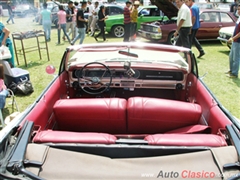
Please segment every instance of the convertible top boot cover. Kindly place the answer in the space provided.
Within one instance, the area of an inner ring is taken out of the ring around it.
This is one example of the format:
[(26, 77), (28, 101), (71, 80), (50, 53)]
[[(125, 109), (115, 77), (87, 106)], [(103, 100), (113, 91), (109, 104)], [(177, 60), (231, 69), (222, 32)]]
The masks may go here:
[(43, 162), (43, 166), (40, 168), (29, 167), (26, 169), (43, 178), (50, 180), (58, 180), (94, 179), (137, 179), (162, 178), (171, 177), (177, 179), (226, 179), (239, 173), (239, 170), (235, 169), (228, 170), (223, 172), (223, 165), (230, 163), (234, 163), (238, 161), (237, 156), (237, 152), (233, 146), (214, 148), (210, 150), (193, 153), (182, 154), (178, 155), (162, 156), (154, 157), (136, 158), (113, 159), (106, 157), (57, 149), (42, 145), (36, 144), (29, 144), (26, 153), (26, 159)]

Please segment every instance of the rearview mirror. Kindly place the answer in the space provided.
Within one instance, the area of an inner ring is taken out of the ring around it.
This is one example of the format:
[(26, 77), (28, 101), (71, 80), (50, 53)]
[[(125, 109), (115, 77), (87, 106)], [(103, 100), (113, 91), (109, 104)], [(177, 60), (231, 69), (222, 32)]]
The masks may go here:
[(134, 53), (129, 52), (120, 50), (118, 53), (124, 55), (132, 57), (138, 58), (138, 55)]

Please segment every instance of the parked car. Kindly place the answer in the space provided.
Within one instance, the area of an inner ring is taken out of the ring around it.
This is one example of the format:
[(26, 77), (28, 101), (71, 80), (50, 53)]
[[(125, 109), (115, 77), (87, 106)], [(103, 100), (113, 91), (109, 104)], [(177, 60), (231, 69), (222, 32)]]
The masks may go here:
[(2, 8), (3, 9), (7, 9), (8, 3), (7, 5), (7, 1), (0, 1), (0, 5)]
[[(66, 48), (60, 63), (58, 74), (33, 104), (0, 131), (0, 155), (1, 163), (0, 176), (6, 179), (33, 179), (37, 180), (78, 179), (147, 179), (150, 177), (164, 179), (169, 176), (164, 174), (172, 174), (173, 179), (213, 179), (218, 180), (227, 179), (236, 180), (240, 178), (239, 161), (240, 123), (220, 103), (214, 96), (199, 77), (196, 58), (190, 49), (182, 47), (148, 43), (121, 43), (102, 43), (77, 45)], [(54, 73), (54, 68), (48, 65), (47, 72)]]
[(217, 38), (222, 44), (222, 45), (230, 47), (228, 48), (231, 49), (231, 45), (233, 44), (226, 41), (230, 40), (228, 39), (232, 37), (235, 27), (236, 26), (231, 26), (229, 27), (224, 27), (219, 30), (219, 36)]
[[(198, 31), (196, 37), (200, 40), (216, 40), (219, 34), (219, 29), (222, 27), (234, 26), (237, 19), (232, 13), (220, 10), (212, 9), (204, 9), (200, 10), (200, 16), (201, 26)], [(173, 13), (174, 14), (165, 14), (168, 16), (169, 20), (160, 20), (141, 24), (141, 28), (138, 30), (138, 34), (143, 38), (150, 40), (159, 42), (163, 43), (174, 44), (174, 31), (175, 33), (177, 27), (176, 24), (177, 15), (178, 9), (174, 6), (170, 2), (169, 7)], [(158, 1), (157, 0), (159, 9), (164, 10), (164, 6), (160, 3), (166, 1)]]
[(218, 9), (229, 12), (230, 10), (231, 3), (216, 3), (216, 9)]
[[(137, 29), (139, 29), (141, 23), (143, 22), (147, 22), (156, 20), (160, 19), (164, 19), (164, 17), (162, 13), (156, 6), (152, 5), (148, 6), (140, 6), (138, 9), (138, 16)], [(123, 37), (124, 35), (124, 19), (123, 14), (119, 14), (119, 15), (110, 16), (105, 22), (106, 22), (106, 31), (116, 37)], [(165, 18), (166, 20), (166, 17)]]
[(196, 3), (198, 2), (194, 3), (200, 8), (198, 9), (214, 9), (215, 8), (215, 4), (211, 3)]
[(20, 4), (16, 6), (13, 10), (13, 14), (16, 16), (22, 17), (31, 16), (35, 16), (35, 15), (37, 12), (37, 7), (36, 9), (33, 5), (27, 4)]
[[(8, 6), (8, 2), (6, 1), (0, 1), (0, 5), (2, 8), (3, 9), (9, 9), (7, 8)], [(15, 4), (12, 4), (11, 2), (11, 8), (14, 9), (15, 8)]]
[(124, 7), (120, 5), (114, 4), (104, 4), (104, 5), (106, 9), (105, 11), (106, 15), (111, 16), (121, 14), (123, 14), (123, 11)]

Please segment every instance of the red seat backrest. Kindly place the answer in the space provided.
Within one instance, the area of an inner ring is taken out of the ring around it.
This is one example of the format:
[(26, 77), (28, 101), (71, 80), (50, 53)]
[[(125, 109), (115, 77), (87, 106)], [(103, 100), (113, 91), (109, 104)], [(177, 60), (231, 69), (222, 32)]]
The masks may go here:
[(99, 98), (89, 99), (91, 98), (86, 99), (80, 98), (82, 99), (66, 99), (58, 100), (55, 104), (53, 108), (54, 113), (56, 117), (56, 120), (58, 125), (57, 129), (59, 130), (81, 132), (100, 132), (116, 134), (117, 133), (126, 133), (127, 131), (126, 126), (127, 128), (126, 119), (126, 110), (127, 102), (125, 99), (117, 98)]
[(187, 126), (192, 125), (198, 124), (201, 114), (201, 107), (197, 104), (172, 100), (161, 99), (157, 98), (133, 97), (128, 99), (127, 109), (128, 133), (142, 133), (149, 134), (158, 133), (162, 133)]

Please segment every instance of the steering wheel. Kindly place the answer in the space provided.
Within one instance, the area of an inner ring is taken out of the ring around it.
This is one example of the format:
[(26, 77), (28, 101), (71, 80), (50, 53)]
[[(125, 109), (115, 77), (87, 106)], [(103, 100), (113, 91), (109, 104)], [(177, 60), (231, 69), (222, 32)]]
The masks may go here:
[[(112, 80), (112, 74), (110, 70), (107, 66), (102, 63), (98, 62), (90, 62), (92, 63), (88, 63), (81, 68), (80, 73), (78, 77), (78, 83), (80, 88), (85, 92), (89, 94), (94, 95), (100, 94), (104, 92), (108, 89), (111, 84)], [(88, 66), (93, 65), (95, 65), (94, 64), (99, 66), (99, 65), (103, 66), (104, 69), (101, 75), (97, 74), (96, 74), (91, 77), (87, 77), (85, 76), (87, 71), (92, 68), (88, 68)], [(107, 83), (102, 82), (103, 77), (105, 79), (109, 78), (109, 80), (107, 82)], [(111, 76), (107, 77), (104, 77), (107, 73), (108, 74)]]

